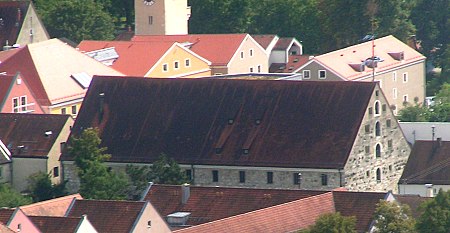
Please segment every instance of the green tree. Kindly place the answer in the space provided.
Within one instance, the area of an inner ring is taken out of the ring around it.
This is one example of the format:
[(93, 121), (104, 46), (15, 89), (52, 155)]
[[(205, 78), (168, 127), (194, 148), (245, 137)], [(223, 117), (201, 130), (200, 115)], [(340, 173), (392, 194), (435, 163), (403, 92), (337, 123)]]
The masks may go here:
[(376, 210), (374, 214), (375, 226), (374, 224), (375, 229), (374, 232), (381, 233), (389, 233), (393, 232), (398, 233), (411, 233), (415, 232), (415, 221), (413, 217), (412, 219), (410, 208), (405, 205), (399, 205), (398, 203), (381, 200), (377, 205)]
[(422, 233), (446, 233), (450, 232), (450, 190), (446, 191), (440, 190), (438, 194), (434, 198), (426, 202), (419, 208), (424, 211), (417, 221), (417, 229)]
[(99, 147), (101, 140), (96, 129), (88, 128), (83, 131), (80, 137), (71, 137), (70, 144), (68, 151), (75, 159), (75, 163), (78, 169), (78, 175), (80, 179), (80, 193), (84, 198), (99, 199), (125, 199), (127, 196), (129, 184), (125, 174), (114, 172), (103, 163), (110, 158), (110, 155), (103, 153), (108, 149), (105, 147)]
[(65, 37), (70, 39), (77, 43), (83, 40), (110, 40), (114, 38), (114, 27), (113, 18), (104, 10), (103, 6), (104, 2), (100, 3), (93, 0), (53, 0), (49, 1), (45, 0), (37, 0), (36, 2), (37, 8), (48, 31), (52, 37)]
[(39, 172), (28, 177), (29, 189), (34, 202), (37, 202), (51, 199), (67, 195), (66, 187), (65, 186), (67, 182), (65, 181), (59, 184), (52, 184), (51, 180), (50, 175), (43, 172)]
[(356, 223), (356, 219), (354, 216), (348, 217), (343, 216), (338, 212), (334, 213), (326, 214), (322, 215), (317, 219), (315, 224), (311, 226), (306, 230), (300, 231), (300, 233), (332, 233), (330, 232), (337, 233), (356, 233), (355, 227)]
[(406, 122), (425, 122), (429, 120), (429, 116), (430, 112), (428, 108), (418, 104), (415, 104), (417, 105), (411, 106), (411, 105), (404, 108), (399, 111), (399, 115), (398, 119), (401, 121)]
[(0, 207), (15, 207), (23, 205), (26, 205), (31, 203), (31, 198), (26, 197), (22, 195), (11, 187), (9, 184), (4, 183), (0, 183)]
[(149, 181), (158, 184), (168, 184), (177, 185), (182, 184), (188, 182), (187, 178), (176, 161), (171, 158), (169, 158), (166, 154), (162, 153), (156, 161), (150, 166), (139, 166), (127, 165), (126, 172), (130, 179), (132, 183), (132, 188), (131, 195), (133, 199), (137, 199), (142, 192), (147, 186)]

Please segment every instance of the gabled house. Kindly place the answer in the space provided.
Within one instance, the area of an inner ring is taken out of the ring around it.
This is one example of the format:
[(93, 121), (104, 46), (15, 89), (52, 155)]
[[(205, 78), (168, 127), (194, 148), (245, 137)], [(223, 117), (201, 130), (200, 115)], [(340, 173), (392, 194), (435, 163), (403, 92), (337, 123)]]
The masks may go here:
[(169, 78), (175, 77), (180, 78), (189, 78), (211, 76), (210, 62), (196, 54), (181, 44), (174, 42), (143, 42), (121, 41), (82, 41), (78, 46), (79, 50), (89, 56), (107, 65), (128, 76), (135, 76)]
[(171, 232), (167, 225), (150, 202), (138, 201), (123, 201), (101, 200), (80, 200), (74, 199), (66, 214), (67, 217), (79, 217), (85, 215), (87, 215), (94, 228), (100, 233), (117, 233), (158, 232)]
[(23, 46), (27, 44), (44, 41), (50, 39), (50, 38), (43, 24), (37, 14), (32, 1), (28, 0), (17, 0), (13, 1), (5, 0), (0, 2), (0, 46), (2, 46), (0, 50), (7, 50), (16, 47)]
[[(100, 74), (107, 75), (121, 75), (123, 74), (94, 60), (78, 51), (74, 48), (57, 39), (52, 39), (42, 42), (30, 44), (22, 48), (20, 48), (11, 55), (5, 56), (0, 64), (0, 73), (5, 73), (8, 75), (15, 75), (18, 71), (27, 83), (34, 94), (38, 104), (42, 107), (45, 113), (58, 114), (70, 114), (75, 117), (77, 114), (90, 82), (92, 75)], [(2, 56), (0, 52), (0, 60)]]
[(303, 73), (303, 80), (326, 81), (375, 81), (379, 82), (395, 114), (402, 108), (405, 102), (412, 103), (423, 103), (425, 99), (425, 63), (426, 57), (393, 36), (384, 37), (320, 55), (313, 58), (294, 72)]
[(450, 190), (450, 141), (444, 141), (440, 138), (433, 140), (422, 140), (416, 141), (413, 147), (409, 158), (399, 182), (399, 194), (415, 194), (424, 197), (433, 197), (442, 189), (445, 191)]
[(74, 194), (66, 196), (52, 199), (44, 201), (38, 202), (20, 207), (23, 212), (28, 216), (46, 216), (63, 217), (66, 213), (72, 203), (74, 199), (83, 199), (80, 194)]
[[(307, 82), (276, 80), (204, 79), (147, 79), (128, 77), (95, 77), (88, 92), (82, 109), (72, 130), (72, 135), (80, 135), (83, 129), (97, 127), (104, 146), (109, 149), (105, 152), (112, 155), (107, 166), (122, 168), (127, 164), (152, 164), (163, 153), (173, 158), (186, 172), (194, 185), (332, 190), (338, 187), (344, 187), (354, 191), (397, 191), (397, 183), (409, 155), (410, 149), (396, 121), (378, 84), (374, 82)], [(64, 179), (71, 180), (70, 187), (77, 191), (77, 177), (73, 159), (69, 154), (63, 154), (61, 159), (64, 166)]]
[(17, 75), (10, 76), (4, 75), (0, 75), (0, 113), (33, 113), (42, 114), (43, 110), (37, 102), (35, 96), (26, 81), (22, 77), (20, 73), (15, 74)]
[(37, 227), (30, 219), (30, 218), (26, 216), (20, 208), (16, 208), (12, 209), (8, 208), (1, 208), (0, 211), (0, 223), (2, 223), (8, 227), (10, 229), (16, 232), (38, 233), (42, 233), (41, 232)]
[(89, 221), (87, 216), (85, 215), (79, 217), (66, 217), (44, 216), (33, 216), (29, 217), (34, 224), (43, 232), (48, 233), (59, 233), (63, 232), (68, 233), (97, 233), (96, 229), (92, 225)]
[(66, 142), (70, 132), (70, 128), (73, 124), (73, 119), (68, 115), (34, 114), (0, 113), (0, 139), (5, 147), (9, 150), (12, 163), (10, 163), (11, 180), (9, 180), (13, 187), (20, 191), (26, 190), (28, 184), (27, 179), (30, 175), (39, 172), (43, 172), (49, 174), (53, 183), (61, 182), (59, 157), (61, 153), (61, 144)]
[(244, 73), (268, 73), (268, 62), (269, 54), (248, 34), (190, 34), (188, 35), (137, 35), (132, 38), (132, 41), (138, 41), (155, 42), (159, 41), (172, 42), (178, 42), (200, 56), (211, 62), (211, 70), (213, 75)]

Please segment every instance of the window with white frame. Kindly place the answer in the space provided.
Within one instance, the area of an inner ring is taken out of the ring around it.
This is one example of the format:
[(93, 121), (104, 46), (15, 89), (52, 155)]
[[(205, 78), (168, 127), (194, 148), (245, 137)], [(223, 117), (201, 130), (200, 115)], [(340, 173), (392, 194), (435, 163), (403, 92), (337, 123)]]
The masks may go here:
[(168, 64), (166, 63), (164, 64), (163, 64), (162, 68), (163, 72), (167, 72), (168, 70)]
[(303, 79), (310, 79), (310, 70), (303, 70)]
[(375, 124), (375, 136), (377, 137), (381, 136), (381, 127), (379, 122), (377, 121)]
[(12, 103), (13, 107), (12, 112), (16, 113), (19, 112), (26, 112), (28, 110), (27, 106), (28, 108), (27, 100), (27, 96), (19, 96), (21, 97), (16, 97), (12, 99)]
[(21, 96), (20, 99), (21, 110), (22, 112), (27, 111), (27, 97), (25, 96)]
[(398, 81), (397, 80), (397, 73), (395, 70), (392, 74), (393, 83), (394, 82)]
[(190, 67), (190, 59), (185, 59), (185, 67)]
[(250, 49), (249, 52), (249, 56), (252, 57), (253, 57), (253, 49)]
[(381, 156), (381, 146), (378, 142), (375, 147), (375, 154), (376, 158), (380, 158)]
[(15, 97), (17, 98), (13, 98), (12, 100), (13, 104), (13, 111), (14, 113), (19, 112), (19, 107), (18, 109), (19, 103), (19, 98)]
[(320, 70), (319, 69), (318, 74), (319, 79), (326, 79), (326, 70)]
[(403, 83), (407, 83), (408, 81), (408, 72), (404, 72), (406, 73), (403, 73)]
[(393, 88), (393, 99), (397, 99), (397, 93), (398, 95), (397, 91), (397, 88)]
[(179, 69), (179, 61), (174, 61), (174, 69)]
[(375, 101), (374, 105), (375, 115), (380, 115), (380, 103), (377, 99), (377, 101)]

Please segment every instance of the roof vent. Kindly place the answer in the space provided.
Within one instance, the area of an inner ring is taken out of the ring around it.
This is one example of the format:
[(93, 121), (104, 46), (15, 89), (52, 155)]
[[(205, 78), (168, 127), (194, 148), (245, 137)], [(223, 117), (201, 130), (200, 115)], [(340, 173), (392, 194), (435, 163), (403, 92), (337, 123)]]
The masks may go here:
[(45, 137), (48, 137), (52, 135), (52, 131), (50, 130), (49, 130), (44, 133)]
[(299, 60), (300, 59), (296, 58), (292, 61), (295, 63), (299, 61)]
[(375, 59), (369, 58), (365, 60), (365, 65), (370, 68), (376, 68), (377, 66), (378, 61)]
[(282, 70), (286, 68), (285, 66), (281, 66), (277, 69)]
[(402, 51), (400, 52), (388, 52), (389, 55), (394, 59), (399, 61), (404, 60), (404, 52)]
[(365, 63), (363, 62), (361, 63), (351, 63), (348, 65), (356, 71), (359, 72), (363, 72), (365, 69)]
[(191, 213), (189, 212), (177, 212), (167, 215), (167, 222), (172, 226), (181, 226), (186, 225), (187, 222)]

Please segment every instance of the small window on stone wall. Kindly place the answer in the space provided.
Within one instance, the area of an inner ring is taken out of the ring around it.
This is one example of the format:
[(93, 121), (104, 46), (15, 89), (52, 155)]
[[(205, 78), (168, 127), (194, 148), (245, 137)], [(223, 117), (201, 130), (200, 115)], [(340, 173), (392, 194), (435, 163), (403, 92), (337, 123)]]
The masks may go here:
[(273, 182), (273, 172), (267, 172), (267, 182), (268, 184), (272, 184)]
[(366, 171), (366, 176), (369, 177), (370, 177), (370, 171)]
[(239, 179), (240, 183), (245, 183), (245, 171), (239, 171)]
[(370, 153), (370, 147), (369, 146), (365, 146), (365, 153), (368, 154)]
[(381, 182), (381, 172), (380, 168), (377, 168), (376, 173), (376, 178), (377, 182)]
[(385, 112), (387, 108), (387, 106), (388, 105), (384, 104), (382, 106), (382, 111)]
[(392, 140), (388, 140), (388, 148), (392, 148)]
[(369, 115), (372, 114), (373, 111), (372, 108), (373, 107), (369, 107), (368, 111)]
[(381, 130), (380, 123), (377, 121), (375, 124), (375, 136), (381, 136)]
[(370, 125), (365, 125), (365, 133), (370, 133)]
[(375, 115), (379, 115), (380, 113), (380, 105), (379, 101), (376, 101), (374, 105), (375, 113)]
[(392, 120), (388, 119), (386, 121), (386, 127), (389, 128), (391, 127), (391, 121)]
[(321, 174), (321, 182), (322, 186), (327, 186), (328, 184), (328, 178), (327, 174)]
[(379, 144), (377, 144), (375, 150), (376, 156), (377, 158), (381, 157), (381, 145)]
[(219, 180), (219, 174), (217, 170), (213, 170), (212, 173), (212, 182), (218, 182)]

